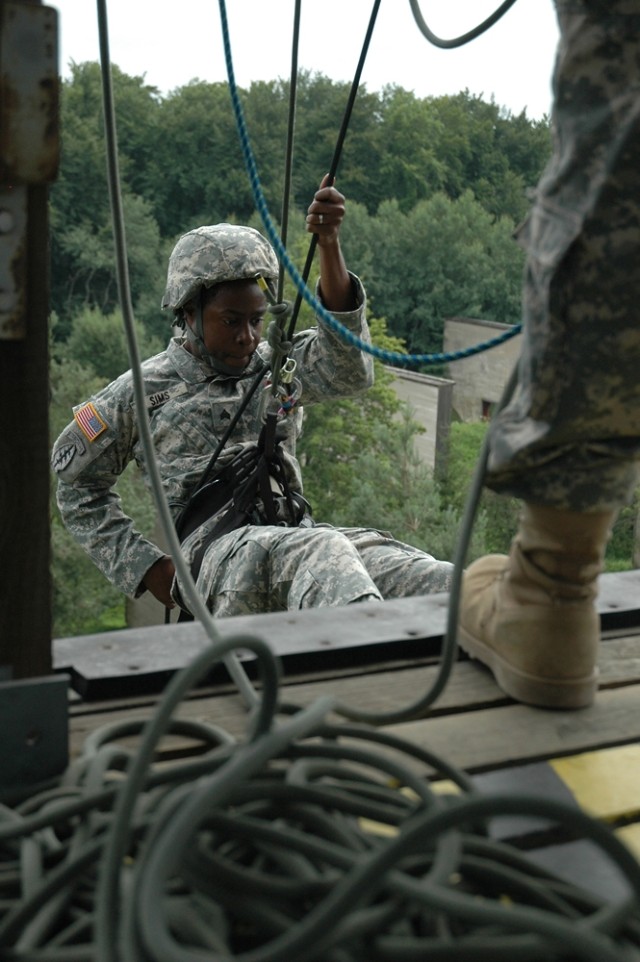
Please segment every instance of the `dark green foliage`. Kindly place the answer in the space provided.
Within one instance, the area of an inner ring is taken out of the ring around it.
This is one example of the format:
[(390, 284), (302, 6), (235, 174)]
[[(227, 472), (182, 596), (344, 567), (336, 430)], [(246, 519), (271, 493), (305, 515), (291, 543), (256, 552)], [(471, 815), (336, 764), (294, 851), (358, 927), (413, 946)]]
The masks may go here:
[[(390, 531), (397, 539), (420, 548), (441, 560), (453, 560), (459, 532), (460, 512), (446, 502), (432, 474), (416, 453), (414, 445), (415, 438), (420, 429), (403, 403), (393, 424), (380, 423), (372, 427), (372, 447), (364, 450), (356, 449), (352, 467), (351, 491), (348, 498), (337, 499), (323, 519), (340, 526), (365, 526)], [(482, 542), (482, 531), (477, 531), (474, 540), (474, 554), (480, 553)]]
[(367, 218), (361, 211), (356, 211), (357, 231), (346, 221), (344, 230), (347, 261), (357, 264), (363, 263), (367, 270), (365, 277), (374, 312), (387, 318), (390, 332), (404, 341), (409, 353), (441, 353), (445, 317), (461, 316), (515, 323), (519, 321), (523, 254), (512, 240), (513, 224), (507, 217), (495, 221), (467, 190), (455, 201), (440, 193), (420, 202), (406, 215), (396, 200), (384, 201), (375, 216)]
[(610, 571), (625, 570), (640, 566), (640, 549), (638, 544), (640, 531), (640, 488), (635, 491), (635, 496), (631, 504), (622, 508), (613, 527), (611, 538), (607, 548), (606, 561), (606, 569)]
[[(359, 397), (330, 400), (306, 409), (303, 435), (298, 449), (305, 480), (305, 494), (312, 504), (317, 520), (330, 521), (341, 511), (345, 510), (359, 487), (360, 480), (354, 467), (355, 462), (361, 452), (373, 453), (381, 449), (380, 429), (390, 429), (400, 408), (400, 402), (391, 385), (392, 376), (376, 361), (376, 381), (371, 389)], [(401, 350), (402, 344), (386, 335), (384, 322), (371, 320), (371, 330), (375, 343), (390, 350)]]
[[(442, 482), (443, 497), (446, 503), (461, 513), (467, 501), (472, 480), (479, 461), (488, 426), (488, 422), (462, 423), (458, 422), (451, 425), (447, 466)], [(516, 499), (500, 496), (484, 487), (481, 497), (476, 522), (483, 535), (485, 553), (508, 553), (511, 540), (516, 530), (520, 504)]]
[[(401, 88), (390, 87), (376, 94), (362, 88), (357, 97), (338, 170), (337, 184), (347, 197), (352, 211), (361, 204), (357, 237), (349, 238), (349, 217), (344, 227), (345, 248), (359, 255), (352, 262), (370, 284), (376, 313), (387, 317), (389, 330), (408, 340), (409, 348), (421, 352), (439, 350), (443, 316), (463, 313), (517, 321), (514, 293), (520, 283), (521, 257), (509, 235), (528, 207), (526, 189), (534, 185), (550, 150), (547, 124), (512, 115), (465, 92), (453, 97), (419, 99)], [(239, 143), (227, 84), (195, 81), (162, 97), (140, 77), (130, 77), (112, 68), (134, 310), (158, 334), (163, 321), (158, 308), (167, 256), (177, 235), (201, 223), (246, 222), (254, 215), (254, 203)], [(97, 63), (77, 64), (62, 89), (62, 158), (59, 178), (52, 189), (52, 306), (60, 318), (58, 337), (67, 336), (73, 314), (88, 307), (111, 313), (117, 302), (103, 140), (100, 69)], [(332, 159), (350, 85), (302, 72), (298, 82), (294, 146), (291, 220), (302, 222), (307, 205)], [(239, 91), (262, 186), (274, 221), (280, 222), (289, 100), (288, 82), (259, 82)]]
[[(123, 321), (121, 313), (118, 309), (107, 316), (95, 308), (86, 310), (75, 316), (69, 336), (61, 350), (88, 370), (109, 382), (130, 368), (130, 363)], [(135, 326), (138, 350), (141, 360), (159, 353), (165, 348), (169, 334), (162, 339), (150, 335), (141, 323), (137, 322)]]
[[(446, 503), (460, 511), (466, 501), (472, 477), (476, 469), (488, 427), (488, 422), (454, 423), (451, 427), (449, 457), (442, 489)], [(484, 548), (487, 553), (508, 553), (511, 541), (516, 531), (521, 502), (516, 499), (501, 495), (483, 487), (477, 520), (484, 533)], [(637, 541), (635, 532), (640, 501), (640, 488), (632, 504), (622, 509), (614, 526), (606, 554), (605, 566), (608, 571), (625, 570), (634, 567), (639, 559), (633, 559)]]
[(528, 208), (528, 193), (536, 184), (550, 151), (548, 124), (544, 121), (530, 121), (524, 112), (515, 117), (492, 101), (488, 103), (467, 90), (455, 95), (429, 99), (434, 118), (440, 122), (441, 135), (438, 144), (438, 155), (442, 162), (444, 173), (443, 190), (453, 199), (469, 189), (486, 210), (496, 217), (507, 216), (516, 222), (523, 218)]

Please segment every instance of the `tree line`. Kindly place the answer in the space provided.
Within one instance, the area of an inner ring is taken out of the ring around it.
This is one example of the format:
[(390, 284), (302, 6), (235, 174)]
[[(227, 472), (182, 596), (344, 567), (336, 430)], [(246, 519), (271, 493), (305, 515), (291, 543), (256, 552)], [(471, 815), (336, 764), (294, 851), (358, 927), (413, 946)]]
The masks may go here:
[[(359, 92), (336, 180), (348, 203), (342, 237), (347, 263), (366, 283), (374, 343), (391, 351), (441, 352), (444, 316), (464, 315), (513, 323), (518, 322), (523, 254), (512, 239), (549, 153), (549, 123), (514, 115), (465, 91), (453, 96), (421, 99), (394, 85), (379, 92)], [(141, 357), (163, 350), (169, 335), (169, 318), (159, 310), (168, 256), (177, 236), (200, 224), (227, 221), (261, 227), (244, 167), (226, 85), (195, 81), (164, 96), (142, 79), (112, 68), (132, 296)], [(51, 191), (51, 436), (55, 437), (71, 417), (71, 407), (129, 367), (118, 300), (106, 176), (99, 64), (75, 64), (61, 91), (62, 156), (59, 176)], [(453, 425), (448, 475), (437, 479), (416, 459), (413, 442), (419, 427), (390, 386), (390, 377), (378, 361), (376, 385), (365, 397), (318, 406), (307, 411), (300, 452), (308, 495), (318, 518), (338, 524), (380, 526), (444, 559), (453, 557), (464, 498), (484, 425)], [(295, 264), (304, 264), (310, 236), (304, 232), (304, 212), (331, 159), (349, 88), (320, 75), (301, 74), (297, 93), (296, 126), (287, 246)], [(63, 529), (52, 497), (54, 632), (58, 637), (123, 625), (123, 597), (109, 586)], [(288, 82), (258, 82), (240, 93), (267, 203), (275, 222), (280, 220), (289, 93)], [(476, 524), (471, 553), (506, 549), (518, 506), (486, 493)], [(118, 482), (126, 506), (143, 532), (152, 532), (154, 509), (133, 469)], [(311, 323), (310, 309), (303, 303), (298, 327)], [(284, 297), (294, 298), (287, 281)]]
[[(511, 236), (526, 213), (530, 194), (549, 155), (549, 123), (514, 115), (465, 91), (452, 97), (422, 98), (392, 85), (379, 92), (361, 91), (356, 100), (337, 174), (337, 185), (347, 198), (348, 210), (342, 237), (348, 264), (364, 279), (375, 315), (386, 319), (390, 334), (401, 338), (412, 353), (440, 352), (443, 316), (459, 314), (514, 323), (518, 320), (522, 254)], [(113, 68), (113, 85), (133, 303), (136, 314), (151, 332), (162, 335), (167, 325), (159, 309), (168, 252), (179, 235), (200, 224), (227, 221), (261, 227), (243, 162), (227, 84), (194, 81), (164, 96), (142, 79)], [(100, 67), (95, 62), (75, 65), (61, 92), (62, 160), (58, 179), (52, 190), (52, 307), (59, 320), (56, 337), (64, 340), (79, 309), (94, 308), (107, 315), (117, 307), (109, 203), (106, 191)], [(295, 256), (305, 248), (304, 213), (332, 158), (350, 87), (317, 74), (301, 73), (297, 88), (288, 238)], [(263, 190), (274, 222), (281, 221), (289, 99), (288, 81), (256, 82), (240, 93)]]

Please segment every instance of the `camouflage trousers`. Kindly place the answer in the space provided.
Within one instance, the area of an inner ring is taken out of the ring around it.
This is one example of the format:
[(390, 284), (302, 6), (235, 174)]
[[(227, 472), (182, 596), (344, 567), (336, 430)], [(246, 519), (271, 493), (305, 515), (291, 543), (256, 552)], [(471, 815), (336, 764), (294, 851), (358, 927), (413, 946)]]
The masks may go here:
[(613, 510), (629, 500), (639, 480), (640, 434), (640, 88), (640, 0), (556, 0), (561, 36), (554, 76), (553, 155), (538, 187), (532, 211), (519, 236), (527, 254), (523, 294), (523, 348), (513, 397), (491, 425), (487, 486), (530, 502), (577, 511)]
[[(340, 606), (363, 600), (380, 600), (445, 591), (449, 589), (453, 566), (447, 562), (441, 562), (419, 549), (395, 540), (385, 532), (359, 528), (335, 528), (326, 523), (292, 528), (277, 526), (247, 526), (218, 538), (206, 552), (196, 584), (197, 589), (215, 616), (221, 617), (325, 606)], [(200, 539), (206, 532), (206, 523), (201, 531), (185, 541), (184, 549), (187, 560), (196, 551)]]

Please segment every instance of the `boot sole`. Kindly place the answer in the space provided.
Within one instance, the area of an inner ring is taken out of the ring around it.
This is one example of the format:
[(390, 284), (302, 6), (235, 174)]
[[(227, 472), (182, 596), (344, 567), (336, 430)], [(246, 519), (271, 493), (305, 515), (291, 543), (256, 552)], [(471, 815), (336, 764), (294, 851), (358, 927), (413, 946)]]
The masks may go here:
[(574, 710), (590, 706), (593, 702), (597, 691), (598, 677), (597, 668), (590, 676), (577, 679), (554, 680), (535, 676), (513, 666), (494, 650), (468, 632), (460, 625), (458, 629), (459, 645), (470, 657), (481, 662), (491, 670), (499, 687), (517, 701), (537, 707)]

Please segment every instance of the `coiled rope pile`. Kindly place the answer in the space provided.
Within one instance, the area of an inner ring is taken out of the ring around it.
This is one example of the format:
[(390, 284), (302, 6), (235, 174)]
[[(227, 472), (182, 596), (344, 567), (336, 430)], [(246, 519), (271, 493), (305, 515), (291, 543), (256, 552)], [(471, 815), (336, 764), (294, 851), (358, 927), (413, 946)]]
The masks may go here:
[[(277, 666), (266, 645), (252, 638), (235, 638), (208, 649), (173, 679), (155, 712), (141, 731), (137, 724), (106, 726), (87, 740), (83, 753), (57, 784), (13, 807), (0, 807), (0, 957), (7, 962), (295, 962), (408, 962), (415, 960), (508, 960), (618, 962), (640, 958), (640, 866), (609, 829), (574, 808), (528, 796), (480, 796), (464, 774), (430, 753), (374, 728), (331, 723), (332, 699), (321, 699), (305, 710), (278, 712)], [(542, 870), (516, 849), (491, 839), (486, 827), (492, 817), (507, 815), (542, 817), (566, 830), (567, 836), (589, 838), (618, 867), (628, 885), (629, 897), (609, 904)], [(263, 695), (245, 741), (237, 742), (217, 727), (182, 722), (174, 715), (186, 693), (230, 647), (253, 649), (261, 668)], [(197, 745), (186, 759), (172, 763), (153, 761), (165, 735), (188, 736)], [(446, 779), (450, 792), (434, 792), (432, 779)], [(121, 739), (139, 733), (141, 739), (133, 751)]]

